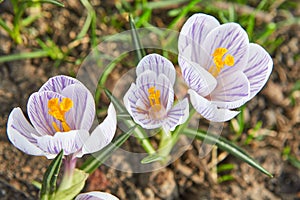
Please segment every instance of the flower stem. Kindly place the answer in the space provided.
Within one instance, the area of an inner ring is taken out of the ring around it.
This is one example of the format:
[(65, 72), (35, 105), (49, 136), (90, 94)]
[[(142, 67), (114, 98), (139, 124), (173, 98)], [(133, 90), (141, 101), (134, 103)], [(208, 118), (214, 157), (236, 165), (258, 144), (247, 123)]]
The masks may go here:
[(59, 190), (64, 190), (69, 188), (72, 184), (74, 170), (76, 166), (76, 164), (77, 158), (72, 156), (66, 156), (64, 160), (64, 172), (62, 180), (60, 184)]

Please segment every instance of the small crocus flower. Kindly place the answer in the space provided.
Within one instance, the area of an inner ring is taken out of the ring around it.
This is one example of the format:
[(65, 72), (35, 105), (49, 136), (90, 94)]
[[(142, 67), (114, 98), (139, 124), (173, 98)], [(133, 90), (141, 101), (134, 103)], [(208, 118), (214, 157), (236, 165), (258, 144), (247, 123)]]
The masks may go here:
[(194, 108), (206, 119), (217, 122), (221, 122), (229, 120), (236, 116), (240, 112), (232, 110), (239, 107), (251, 99), (262, 89), (269, 77), (272, 70), (273, 64), (271, 57), (259, 44), (249, 43), (248, 35), (240, 25), (236, 23), (228, 23), (221, 25), (214, 17), (204, 14), (195, 14), (186, 21), (180, 33), (178, 46), (179, 50), (179, 55), (178, 59), (184, 79), (189, 87), (190, 100)]
[(92, 95), (86, 87), (80, 82), (73, 78), (65, 76), (55, 76), (47, 81), (38, 92), (33, 93), (28, 100), (27, 110), (31, 125), (26, 119), (20, 108), (14, 108), (9, 117), (7, 125), (7, 134), (10, 141), (20, 150), (30, 155), (45, 156), (50, 159), (54, 158), (62, 149), (66, 156), (71, 155), (74, 157), (80, 157), (84, 154), (96, 152), (108, 144), (112, 139), (116, 130), (116, 113), (112, 104), (108, 109), (108, 115), (101, 124), (97, 126), (91, 134), (88, 134), (95, 117), (95, 103)]
[(83, 193), (78, 195), (75, 199), (76, 200), (119, 200), (118, 198), (108, 193), (93, 191), (94, 192)]
[(174, 66), (169, 60), (157, 54), (151, 54), (144, 57), (139, 63), (136, 69), (137, 78), (135, 84), (133, 83), (125, 95), (123, 100), (128, 111), (136, 123), (147, 129), (153, 129), (162, 127), (166, 131), (173, 131), (176, 126), (185, 122), (189, 114), (188, 100), (186, 98), (179, 102), (173, 107), (174, 99), (174, 91), (173, 87), (175, 83), (176, 73)]

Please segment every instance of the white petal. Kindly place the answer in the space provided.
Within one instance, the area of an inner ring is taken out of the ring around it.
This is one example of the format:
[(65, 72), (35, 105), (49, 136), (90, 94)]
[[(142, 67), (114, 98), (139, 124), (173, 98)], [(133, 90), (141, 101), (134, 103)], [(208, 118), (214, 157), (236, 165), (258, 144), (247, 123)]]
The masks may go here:
[(187, 91), (190, 95), (190, 99), (191, 103), (198, 113), (202, 115), (205, 118), (211, 121), (216, 122), (224, 122), (229, 120), (233, 118), (238, 114), (239, 114), (239, 111), (232, 111), (228, 109), (221, 109), (219, 108), (214, 104), (196, 93), (195, 91), (191, 90)]
[(208, 71), (203, 68), (198, 64), (194, 62), (189, 61), (183, 58), (178, 60), (181, 68), (183, 77), (188, 86), (195, 91), (200, 95), (205, 97), (206, 96), (210, 94), (215, 88), (217, 84), (216, 78), (212, 76)]
[(238, 72), (234, 72), (231, 74), (227, 74), (227, 76), (217, 77), (218, 84), (214, 91), (212, 92), (210, 97), (213, 103), (217, 105), (218, 107), (230, 109), (237, 108), (244, 104), (244, 103), (248, 101), (250, 93), (250, 84), (245, 74), (240, 71), (236, 71)]
[(164, 129), (166, 130), (173, 131), (176, 127), (178, 125), (182, 124), (186, 121), (189, 116), (189, 103), (187, 98), (185, 98), (174, 106), (168, 113), (168, 116), (165, 122), (164, 123)]
[(97, 192), (96, 191), (92, 192), (84, 193), (78, 195), (75, 199), (76, 200), (119, 200), (118, 198), (108, 193), (101, 192)]
[(51, 91), (59, 93), (66, 87), (73, 84), (77, 83), (78, 84), (82, 84), (81, 82), (74, 78), (68, 76), (62, 75), (58, 75), (60, 76), (55, 76), (51, 78), (40, 88), (39, 92), (46, 91)]
[(110, 143), (114, 136), (116, 131), (117, 121), (116, 112), (114, 107), (111, 103), (108, 108), (107, 115), (107, 116), (101, 124), (97, 126), (88, 139), (84, 144), (83, 148), (82, 150), (83, 154), (92, 153), (100, 150), (106, 146)]
[(58, 132), (53, 136), (48, 135), (40, 137), (36, 137), (38, 147), (49, 154), (47, 157), (49, 158), (53, 158), (53, 155), (57, 155), (62, 149), (64, 151), (64, 155), (69, 155), (71, 154), (80, 152), (83, 146), (87, 139), (88, 139), (89, 135), (88, 131), (84, 130), (71, 130), (73, 131), (65, 132)]
[(157, 54), (151, 54), (142, 58), (142, 59), (138, 64), (136, 71), (137, 76), (138, 76), (147, 70), (150, 70), (155, 72), (158, 77), (161, 73), (162, 74), (166, 75), (172, 84), (173, 85), (174, 85), (176, 77), (176, 72), (174, 67), (172, 63), (166, 58)]
[(20, 108), (15, 108), (10, 114), (8, 119), (7, 126), (7, 132), (8, 138), (12, 143), (15, 146), (20, 150), (27, 154), (32, 155), (39, 156), (44, 155), (44, 153), (41, 149), (36, 146), (36, 139), (31, 136), (34, 135), (38, 135), (37, 131), (33, 128), (25, 118)]
[(228, 23), (221, 25), (210, 32), (203, 43), (203, 47), (209, 56), (210, 57), (201, 57), (200, 61), (200, 65), (204, 67), (208, 70), (212, 66), (214, 66), (213, 60), (213, 56), (214, 51), (218, 48), (225, 48), (229, 51), (225, 54), (231, 54), (234, 58), (234, 65), (230, 67), (226, 66), (222, 69), (219, 75), (223, 73), (231, 73), (231, 72), (244, 69), (246, 65), (248, 60), (249, 42), (248, 36), (244, 29), (238, 24), (234, 23)]
[(213, 31), (212, 30), (220, 25), (218, 21), (212, 16), (200, 13), (199, 14), (195, 14), (188, 19), (183, 26), (180, 32), (178, 44), (179, 54), (182, 54), (188, 46), (191, 46), (192, 50), (189, 55), (186, 54), (187, 57), (192, 59), (189, 61), (197, 62), (195, 63), (200, 63), (200, 59), (204, 56), (200, 54), (200, 47), (203, 43), (209, 32)]
[(123, 101), (126, 108), (129, 114), (132, 115), (131, 106), (131, 104), (136, 104), (136, 103), (138, 99), (138, 98), (135, 94), (137, 89), (135, 84), (133, 82), (128, 90), (125, 94), (123, 98)]
[(66, 120), (68, 124), (71, 128), (73, 130), (86, 130), (88, 131), (91, 127), (93, 123), (95, 116), (95, 105), (93, 96), (87, 88), (81, 84), (73, 84), (69, 86), (68, 86), (61, 91), (61, 94), (66, 97), (70, 98), (73, 102), (73, 106), (66, 114)]
[(246, 68), (244, 71), (250, 83), (250, 95), (249, 100), (253, 98), (262, 88), (266, 83), (271, 73), (273, 67), (273, 63), (272, 59), (268, 53), (260, 46), (253, 43), (249, 45), (249, 58), (247, 66), (246, 64)]

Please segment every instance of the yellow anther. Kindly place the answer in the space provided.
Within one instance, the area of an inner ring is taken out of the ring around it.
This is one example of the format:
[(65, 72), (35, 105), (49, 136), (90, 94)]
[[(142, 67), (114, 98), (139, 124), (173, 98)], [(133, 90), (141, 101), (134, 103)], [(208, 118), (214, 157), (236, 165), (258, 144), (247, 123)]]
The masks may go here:
[(159, 111), (161, 106), (160, 99), (160, 92), (159, 90), (155, 90), (155, 87), (153, 86), (148, 89), (149, 97), (148, 95), (149, 102), (151, 106), (151, 107), (155, 107)]
[[(57, 98), (53, 98), (48, 101), (48, 105), (49, 111), (48, 110), (49, 115), (53, 116), (53, 117), (61, 122), (62, 127), (64, 132), (70, 131), (71, 129), (67, 123), (65, 119), (65, 113), (70, 110), (73, 106), (73, 101), (69, 98), (63, 98), (61, 102), (59, 104), (59, 99)], [(52, 125), (54, 129), (58, 132), (61, 131), (58, 126), (55, 122), (52, 122)]]
[(215, 49), (215, 50), (213, 54), (212, 53), (214, 65), (210, 67), (208, 71), (215, 77), (219, 76), (218, 75), (225, 66), (233, 66), (235, 62), (233, 56), (229, 54), (226, 55), (224, 59), (223, 60), (224, 55), (228, 52), (228, 49), (224, 48), (219, 48)]

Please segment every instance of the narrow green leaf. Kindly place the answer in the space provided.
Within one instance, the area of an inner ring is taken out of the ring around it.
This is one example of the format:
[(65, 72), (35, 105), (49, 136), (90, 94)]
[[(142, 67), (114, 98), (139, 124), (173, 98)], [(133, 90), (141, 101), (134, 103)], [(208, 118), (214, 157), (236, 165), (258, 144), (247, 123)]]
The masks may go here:
[(55, 195), (55, 199), (64, 200), (68, 200), (72, 199), (77, 195), (78, 195), (85, 185), (85, 182), (88, 177), (88, 174), (82, 170), (76, 169), (75, 168), (72, 180), (72, 184), (71, 184), (70, 188), (69, 188), (65, 190), (59, 190)]
[(153, 155), (149, 155), (141, 160), (142, 165), (143, 164), (146, 164), (159, 161), (165, 161), (165, 157), (162, 156), (158, 154), (151, 154)]
[(80, 168), (82, 170), (87, 173), (91, 173), (95, 171), (110, 155), (126, 141), (132, 133), (136, 127), (137, 126), (134, 126), (125, 133), (124, 133), (120, 135), (112, 141), (112, 143), (105, 147), (105, 148), (94, 154), (86, 160)]
[[(155, 149), (153, 148), (147, 135), (144, 130), (144, 129), (139, 126), (137, 126), (137, 127), (134, 132), (134, 135), (138, 138), (141, 145), (148, 154), (153, 154), (155, 153)], [(105, 89), (104, 90), (105, 92), (108, 97), (114, 105), (118, 113), (123, 113), (121, 114), (127, 113), (129, 116), (129, 114), (124, 106), (120, 103), (118, 99), (113, 96), (109, 90)], [(129, 128), (137, 125), (133, 120), (123, 120), (122, 122)]]
[(142, 46), (139, 38), (138, 33), (136, 29), (135, 24), (133, 20), (131, 15), (129, 15), (129, 21), (131, 29), (131, 33), (132, 41), (134, 45), (134, 49), (135, 49), (138, 61), (140, 61), (146, 54)]
[(147, 8), (151, 9), (155, 9), (164, 8), (170, 6), (172, 6), (183, 3), (189, 1), (187, 0), (166, 0), (162, 1), (155, 1), (147, 3)]
[(194, 137), (203, 141), (204, 139), (210, 144), (215, 144), (221, 149), (228, 152), (238, 158), (247, 163), (251, 166), (262, 172), (270, 177), (273, 177), (273, 175), (261, 166), (243, 150), (239, 147), (233, 143), (225, 139), (225, 138), (214, 136), (212, 134), (208, 135), (206, 135), (206, 133), (190, 129), (185, 129), (184, 132), (187, 136)]
[(64, 7), (64, 4), (58, 1), (54, 0), (43, 0), (35, 1), (33, 2), (32, 0), (29, 0), (25, 1), (21, 1), (24, 3), (48, 3), (53, 4), (57, 6)]
[(61, 151), (55, 158), (51, 163), (47, 169), (44, 175), (43, 180), (40, 196), (41, 200), (46, 200), (51, 199), (51, 198), (54, 194), (56, 190), (56, 185), (57, 177), (59, 173), (62, 162), (63, 155), (63, 151)]

